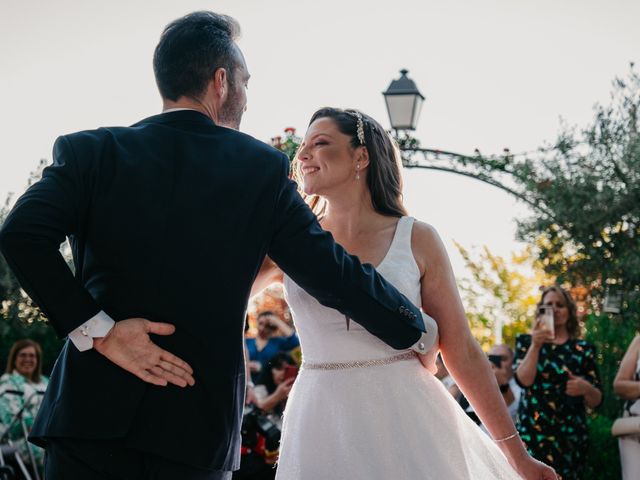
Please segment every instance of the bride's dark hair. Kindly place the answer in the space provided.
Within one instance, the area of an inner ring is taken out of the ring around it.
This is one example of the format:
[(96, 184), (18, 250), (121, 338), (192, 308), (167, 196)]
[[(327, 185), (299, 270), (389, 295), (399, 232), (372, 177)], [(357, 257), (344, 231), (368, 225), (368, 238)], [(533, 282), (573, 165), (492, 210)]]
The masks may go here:
[[(351, 137), (351, 144), (353, 148), (362, 146), (358, 137), (358, 114), (361, 115), (364, 132), (364, 144), (369, 156), (369, 165), (366, 171), (366, 180), (370, 193), (374, 210), (383, 215), (397, 217), (406, 216), (407, 212), (402, 203), (402, 184), (400, 155), (399, 150), (395, 142), (379, 123), (369, 116), (356, 110), (325, 107), (315, 112), (309, 122), (309, 126), (321, 118), (329, 118), (334, 121), (340, 132)], [(306, 196), (306, 200), (319, 218), (323, 216), (325, 208), (325, 203), (319, 196)], [(296, 181), (301, 185), (302, 181), (299, 166), (298, 155), (294, 158), (292, 171)]]

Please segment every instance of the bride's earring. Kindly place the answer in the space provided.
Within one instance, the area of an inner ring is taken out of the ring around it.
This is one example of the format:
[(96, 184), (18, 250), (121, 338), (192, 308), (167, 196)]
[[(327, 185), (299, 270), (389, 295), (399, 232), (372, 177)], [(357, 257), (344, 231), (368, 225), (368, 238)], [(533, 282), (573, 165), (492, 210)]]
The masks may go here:
[(356, 178), (355, 176), (356, 181), (360, 180), (360, 171), (359, 173), (360, 168), (360, 164), (358, 162), (356, 169)]

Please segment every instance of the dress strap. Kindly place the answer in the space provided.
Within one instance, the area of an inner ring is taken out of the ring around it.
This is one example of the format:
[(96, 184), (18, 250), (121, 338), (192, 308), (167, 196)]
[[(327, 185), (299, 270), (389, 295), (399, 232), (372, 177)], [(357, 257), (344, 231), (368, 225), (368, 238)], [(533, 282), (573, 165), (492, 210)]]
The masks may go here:
[(415, 218), (408, 216), (402, 216), (398, 222), (392, 245), (390, 248), (392, 254), (394, 251), (407, 252), (411, 253), (411, 241), (412, 229)]
[(395, 265), (396, 269), (399, 265), (403, 265), (403, 269), (408, 261), (415, 263), (411, 248), (411, 235), (414, 218), (407, 216), (402, 216), (398, 221), (392, 242), (384, 259), (377, 267), (384, 266), (390, 268), (390, 264)]

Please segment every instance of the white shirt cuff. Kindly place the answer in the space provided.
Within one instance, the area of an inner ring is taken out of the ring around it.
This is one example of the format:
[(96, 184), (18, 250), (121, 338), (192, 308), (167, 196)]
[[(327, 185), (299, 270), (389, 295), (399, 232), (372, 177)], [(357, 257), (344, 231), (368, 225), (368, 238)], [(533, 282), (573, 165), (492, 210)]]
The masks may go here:
[(105, 336), (111, 329), (115, 323), (111, 317), (103, 311), (100, 311), (99, 313), (72, 331), (68, 336), (69, 338), (79, 351), (85, 351), (91, 349), (93, 346), (93, 338), (100, 338)]
[(436, 321), (431, 317), (423, 312), (421, 312), (426, 330), (415, 344), (410, 348), (418, 353), (423, 355), (429, 352), (433, 347), (438, 348), (439, 335), (438, 334), (438, 327)]

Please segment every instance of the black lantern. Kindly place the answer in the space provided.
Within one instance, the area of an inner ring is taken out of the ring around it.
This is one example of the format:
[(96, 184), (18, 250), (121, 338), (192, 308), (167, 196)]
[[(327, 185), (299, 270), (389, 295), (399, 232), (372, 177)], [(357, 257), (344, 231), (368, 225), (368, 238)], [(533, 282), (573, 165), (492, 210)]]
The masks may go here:
[(415, 130), (423, 102), (425, 98), (418, 89), (414, 81), (407, 77), (408, 70), (402, 69), (400, 78), (392, 81), (387, 90), (383, 92), (392, 129), (397, 130)]
[(603, 311), (608, 313), (619, 314), (622, 308), (623, 298), (622, 291), (617, 290), (613, 289), (607, 289), (604, 299), (603, 306)]

